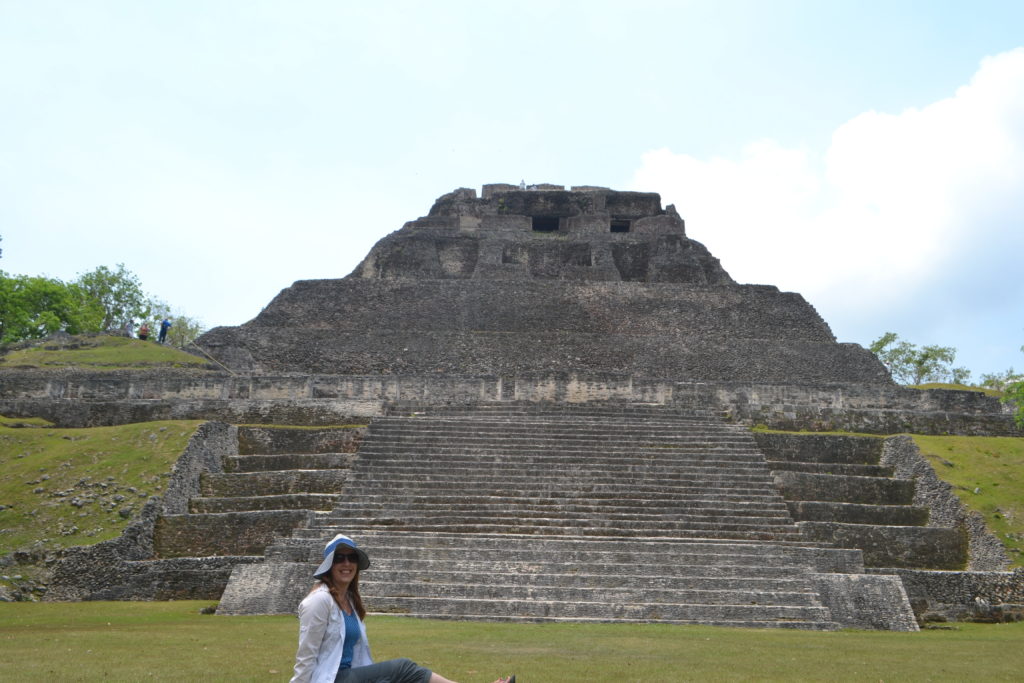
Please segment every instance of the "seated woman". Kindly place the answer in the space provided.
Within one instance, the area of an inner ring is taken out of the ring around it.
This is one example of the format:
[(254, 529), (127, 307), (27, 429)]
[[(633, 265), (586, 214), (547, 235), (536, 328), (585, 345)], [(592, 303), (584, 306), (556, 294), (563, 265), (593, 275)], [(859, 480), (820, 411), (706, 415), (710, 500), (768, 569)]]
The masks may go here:
[[(332, 683), (336, 681), (346, 683), (454, 683), (407, 659), (396, 659), (375, 663), (371, 659), (364, 621), (366, 612), (359, 593), (358, 573), (371, 565), (367, 554), (349, 537), (339, 534), (326, 544), (323, 560), (314, 573), (317, 582), (298, 608), (300, 624), (299, 641), (292, 682)], [(499, 679), (494, 683), (515, 683), (515, 676)]]

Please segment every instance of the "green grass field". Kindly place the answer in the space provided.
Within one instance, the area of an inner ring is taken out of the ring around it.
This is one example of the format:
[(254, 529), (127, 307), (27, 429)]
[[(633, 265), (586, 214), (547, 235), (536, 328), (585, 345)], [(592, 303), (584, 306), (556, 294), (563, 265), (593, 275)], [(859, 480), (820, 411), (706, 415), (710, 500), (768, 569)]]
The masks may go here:
[[(917, 633), (846, 631), (830, 633), (657, 625), (590, 624), (508, 624), (419, 620), (370, 615), (367, 624), (375, 660), (406, 656), (461, 683), (488, 682), (504, 674), (516, 672), (518, 683), (617, 681), (1019, 681), (1024, 667), (1024, 623), (991, 625), (959, 624), (949, 630), (928, 630)], [(198, 614), (208, 602), (185, 601), (149, 603), (0, 603), (0, 681), (99, 681), (286, 681), (290, 675), (297, 636), (297, 618), (290, 616), (256, 617), (226, 617)]]
[(67, 341), (40, 341), (36, 346), (9, 352), (0, 357), (0, 368), (50, 369), (61, 368), (76, 368), (94, 371), (158, 368), (203, 368), (210, 367), (209, 361), (169, 346), (159, 344), (155, 342), (108, 335), (70, 337)]
[(164, 421), (82, 429), (67, 429), (0, 426), (0, 506), (0, 555), (40, 542), (50, 548), (89, 544), (116, 537), (150, 496), (162, 494), (172, 467), (201, 421)]
[(913, 435), (914, 441), (940, 477), (953, 486), (953, 490), (969, 509), (979, 512), (985, 519), (987, 525), (1000, 539), (1006, 547), (1014, 566), (1024, 566), (1024, 438), (1009, 437), (928, 436)]

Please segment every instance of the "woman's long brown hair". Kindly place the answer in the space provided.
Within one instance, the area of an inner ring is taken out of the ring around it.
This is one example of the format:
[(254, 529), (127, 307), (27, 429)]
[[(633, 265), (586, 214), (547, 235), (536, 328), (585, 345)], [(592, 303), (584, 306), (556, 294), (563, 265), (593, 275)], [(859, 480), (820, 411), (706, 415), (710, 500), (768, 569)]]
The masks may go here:
[[(352, 580), (349, 584), (348, 593), (351, 604), (361, 621), (365, 619), (366, 611), (359, 592), (359, 570), (357, 566), (356, 572)], [(318, 581), (327, 586), (328, 590), (340, 608), (342, 608), (341, 600), (342, 596), (339, 590), (334, 584), (329, 571), (316, 577)], [(318, 584), (314, 584), (314, 591)]]

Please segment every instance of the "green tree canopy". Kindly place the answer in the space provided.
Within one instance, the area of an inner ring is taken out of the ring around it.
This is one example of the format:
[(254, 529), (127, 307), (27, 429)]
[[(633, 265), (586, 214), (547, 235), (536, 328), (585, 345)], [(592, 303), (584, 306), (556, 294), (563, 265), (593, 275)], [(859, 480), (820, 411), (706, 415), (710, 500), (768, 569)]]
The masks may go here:
[(949, 382), (961, 384), (969, 381), (970, 371), (966, 368), (953, 366), (956, 355), (956, 348), (933, 345), (920, 347), (900, 339), (896, 333), (887, 332), (871, 344), (869, 348), (888, 368), (894, 380), (902, 384), (916, 385), (928, 382)]
[(126, 269), (123, 264), (118, 264), (115, 272), (105, 266), (101, 266), (90, 272), (81, 275), (74, 283), (84, 291), (87, 298), (99, 305), (102, 317), (94, 323), (94, 331), (109, 331), (122, 329), (128, 321), (143, 319), (150, 315), (152, 303), (143, 291), (138, 277)]
[(28, 339), (41, 338), (61, 330), (74, 334), (90, 331), (95, 321), (100, 315), (98, 305), (88, 299), (84, 291), (76, 284), (67, 284), (57, 279), (27, 276), (10, 276), (0, 270), (0, 344)]

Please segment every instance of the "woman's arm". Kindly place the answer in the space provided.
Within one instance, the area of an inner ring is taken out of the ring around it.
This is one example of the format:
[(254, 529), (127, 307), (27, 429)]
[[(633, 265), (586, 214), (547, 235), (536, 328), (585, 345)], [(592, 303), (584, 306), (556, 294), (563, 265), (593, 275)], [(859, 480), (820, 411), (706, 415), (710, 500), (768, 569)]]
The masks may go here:
[(309, 595), (300, 605), (298, 611), (300, 624), (299, 633), (299, 642), (293, 676), (290, 683), (304, 683), (309, 681), (316, 666), (321, 646), (329, 621), (333, 598), (325, 591), (319, 591)]

